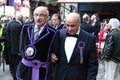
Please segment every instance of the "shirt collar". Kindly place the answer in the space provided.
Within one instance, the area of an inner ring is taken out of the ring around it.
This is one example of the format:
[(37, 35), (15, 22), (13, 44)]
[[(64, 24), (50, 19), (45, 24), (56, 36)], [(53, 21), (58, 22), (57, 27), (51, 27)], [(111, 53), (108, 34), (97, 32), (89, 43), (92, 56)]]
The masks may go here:
[(80, 32), (80, 28), (79, 28), (76, 34), (80, 35), (79, 34)]
[(22, 25), (21, 21), (17, 20), (16, 21)]
[[(38, 28), (42, 29), (45, 27), (46, 24), (44, 24), (44, 26), (40, 27)], [(38, 27), (39, 26), (35, 25), (35, 29), (37, 29)]]

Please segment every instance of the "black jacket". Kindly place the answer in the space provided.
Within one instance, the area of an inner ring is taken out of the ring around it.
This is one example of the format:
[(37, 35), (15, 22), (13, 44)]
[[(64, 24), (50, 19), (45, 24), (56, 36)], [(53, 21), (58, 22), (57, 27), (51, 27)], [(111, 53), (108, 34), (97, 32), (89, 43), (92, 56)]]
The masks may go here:
[[(67, 60), (64, 45), (65, 47), (65, 42), (67, 30), (66, 29), (62, 29), (61, 31), (60, 29), (60, 34), (57, 34), (58, 40), (60, 40), (58, 44), (59, 46), (59, 50), (60, 50), (58, 54), (56, 54), (58, 58), (58, 62), (55, 64), (57, 64), (56, 71), (55, 80), (96, 80), (96, 77), (98, 69), (98, 63), (96, 55), (97, 55), (96, 50), (95, 41), (95, 37), (88, 33), (82, 30), (80, 30), (79, 36), (77, 41), (73, 52), (69, 62)], [(81, 65), (80, 60), (81, 60), (80, 57), (80, 43), (82, 42), (86, 45), (83, 48), (83, 62)]]
[(119, 45), (120, 41), (120, 30), (116, 29), (113, 30), (107, 35), (105, 45), (103, 49), (103, 54), (101, 59), (102, 61), (107, 60), (107, 61), (111, 60), (118, 63), (120, 62), (120, 43)]

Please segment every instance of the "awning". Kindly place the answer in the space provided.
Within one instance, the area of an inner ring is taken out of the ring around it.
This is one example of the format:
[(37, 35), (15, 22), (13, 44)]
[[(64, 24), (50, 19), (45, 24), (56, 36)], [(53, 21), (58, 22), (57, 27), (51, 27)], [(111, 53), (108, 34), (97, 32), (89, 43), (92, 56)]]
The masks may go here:
[(56, 1), (59, 3), (63, 3), (68, 2), (68, 3), (75, 2), (79, 3), (84, 2), (120, 2), (120, 0), (60, 0)]

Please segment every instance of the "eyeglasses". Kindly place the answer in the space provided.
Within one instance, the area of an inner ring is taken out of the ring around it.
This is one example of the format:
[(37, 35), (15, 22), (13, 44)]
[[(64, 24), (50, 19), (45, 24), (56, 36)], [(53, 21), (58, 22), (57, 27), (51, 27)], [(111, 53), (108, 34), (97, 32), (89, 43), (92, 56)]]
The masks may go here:
[(73, 27), (77, 25), (70, 25), (66, 24), (67, 27), (71, 27), (69, 26)]
[(46, 14), (34, 14), (35, 18), (36, 17), (38, 16), (43, 18), (47, 16)]

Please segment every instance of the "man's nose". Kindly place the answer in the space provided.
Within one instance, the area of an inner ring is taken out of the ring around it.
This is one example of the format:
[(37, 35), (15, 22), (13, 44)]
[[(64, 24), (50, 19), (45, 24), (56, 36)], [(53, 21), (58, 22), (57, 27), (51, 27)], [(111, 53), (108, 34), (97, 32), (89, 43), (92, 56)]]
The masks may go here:
[(71, 31), (71, 27), (68, 27), (68, 30)]

